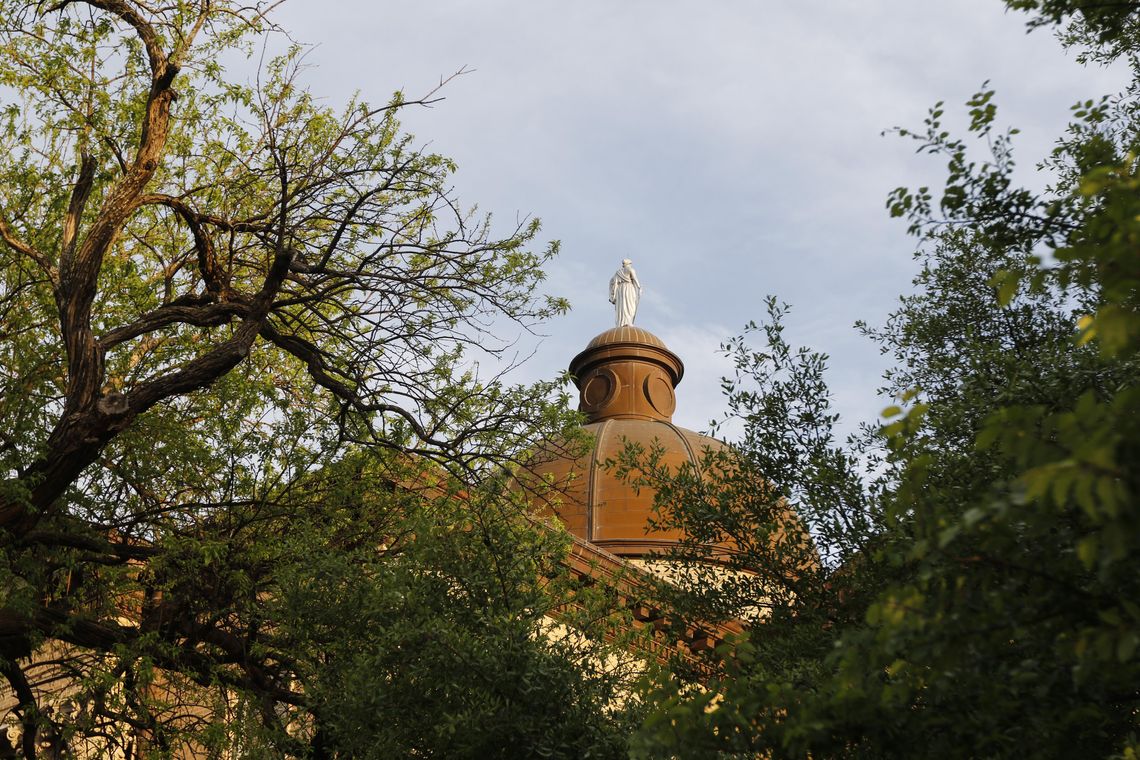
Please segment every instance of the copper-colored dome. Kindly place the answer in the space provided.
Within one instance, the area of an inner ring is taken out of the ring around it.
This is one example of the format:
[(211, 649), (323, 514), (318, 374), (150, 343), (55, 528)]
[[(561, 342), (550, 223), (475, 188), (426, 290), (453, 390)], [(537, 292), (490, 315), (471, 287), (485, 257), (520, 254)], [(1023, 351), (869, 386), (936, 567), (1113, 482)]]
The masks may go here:
[(550, 477), (556, 488), (556, 496), (550, 500), (553, 510), (572, 533), (619, 556), (639, 556), (667, 549), (682, 537), (678, 531), (651, 531), (647, 528), (654, 513), (654, 490), (650, 488), (637, 489), (620, 476), (612, 465), (628, 444), (640, 445), (647, 453), (652, 446), (660, 446), (664, 451), (660, 463), (675, 470), (687, 462), (698, 467), (704, 448), (724, 446), (718, 441), (664, 421), (629, 418), (610, 418), (583, 426), (593, 437), (593, 443), (588, 452), (577, 459), (558, 459), (538, 465), (535, 469), (538, 474)]
[(660, 462), (674, 470), (687, 463), (699, 469), (704, 448), (723, 448), (722, 442), (672, 424), (675, 401), (674, 389), (684, 373), (683, 362), (657, 337), (642, 328), (627, 326), (610, 329), (594, 338), (570, 363), (570, 372), (580, 392), (580, 410), (588, 416), (584, 429), (594, 437), (589, 451), (577, 459), (555, 458), (537, 465), (532, 471), (554, 483), (556, 492), (549, 501), (552, 510), (574, 534), (619, 556), (640, 556), (666, 549), (683, 537), (676, 531), (649, 531), (649, 524), (654, 515), (654, 489), (633, 487), (611, 467), (629, 443), (639, 445), (647, 452), (656, 445), (664, 451)]
[(663, 341), (659, 338), (643, 328), (630, 325), (611, 328), (599, 334), (587, 344), (586, 351), (602, 346), (624, 343), (647, 345), (667, 350)]
[(570, 362), (569, 370), (580, 391), (580, 409), (591, 423), (614, 417), (634, 417), (667, 421), (671, 420), (675, 405), (674, 389), (683, 376), (684, 367), (679, 357), (670, 351), (661, 340), (644, 329), (626, 326), (607, 330), (596, 337)]

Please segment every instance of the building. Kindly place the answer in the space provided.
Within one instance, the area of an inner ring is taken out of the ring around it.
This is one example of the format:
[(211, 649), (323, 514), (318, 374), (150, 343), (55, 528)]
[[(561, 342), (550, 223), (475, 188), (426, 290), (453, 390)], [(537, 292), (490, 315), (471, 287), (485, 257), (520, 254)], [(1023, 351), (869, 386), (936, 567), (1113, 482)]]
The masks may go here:
[[(593, 438), (582, 456), (545, 458), (532, 474), (554, 482), (556, 492), (544, 502), (548, 514), (564, 522), (572, 536), (570, 550), (564, 561), (566, 573), (584, 585), (605, 587), (622, 611), (625, 630), (616, 632), (633, 661), (683, 659), (698, 670), (711, 667), (702, 655), (741, 628), (738, 624), (708, 624), (679, 620), (655, 600), (655, 581), (671, 572), (664, 554), (683, 538), (678, 532), (652, 529), (654, 492), (631, 485), (606, 463), (618, 456), (627, 443), (662, 447), (662, 461), (670, 466), (699, 466), (702, 449), (723, 447), (722, 443), (672, 424), (676, 401), (675, 388), (684, 375), (684, 364), (661, 340), (641, 328), (626, 326), (603, 331), (569, 365), (580, 391), (580, 407), (587, 419), (585, 429)], [(47, 645), (34, 653), (24, 668), (39, 704), (56, 711), (75, 709), (70, 698), (78, 684), (63, 664), (86, 655), (82, 651)], [(112, 751), (110, 740), (70, 741), (47, 731), (40, 734), (41, 756), (131, 757), (148, 744), (147, 730), (124, 725), (113, 727), (118, 735), (114, 746), (127, 748)], [(192, 688), (176, 691), (161, 678), (152, 685), (171, 709), (157, 718), (184, 725), (210, 725), (227, 706)], [(21, 729), (11, 718), (17, 695), (0, 691), (0, 715), (10, 719), (2, 726), (14, 746)], [(140, 598), (124, 599), (120, 624), (127, 627), (147, 625)], [(556, 613), (547, 632), (572, 635)], [(188, 759), (205, 755), (190, 747), (176, 755)]]
[(658, 631), (673, 624), (679, 628), (670, 636), (660, 635), (656, 645), (649, 639), (647, 654), (662, 660), (678, 656), (684, 658), (713, 647), (742, 628), (738, 623), (708, 624), (671, 620), (668, 611), (640, 599), (639, 592), (647, 593), (656, 578), (672, 576), (676, 570), (667, 555), (684, 538), (678, 530), (655, 527), (654, 489), (636, 485), (615, 463), (630, 444), (643, 451), (658, 448), (660, 464), (673, 470), (687, 465), (700, 473), (704, 451), (724, 449), (723, 442), (676, 425), (671, 420), (677, 405), (675, 389), (685, 373), (682, 360), (657, 337), (643, 328), (626, 325), (609, 329), (596, 336), (570, 363), (569, 369), (580, 394), (579, 409), (586, 417), (585, 429), (593, 441), (579, 457), (554, 456), (541, 461), (531, 469), (554, 488), (545, 498), (547, 511), (563, 523), (575, 539), (569, 562), (571, 572), (620, 584), (637, 624), (653, 626)]

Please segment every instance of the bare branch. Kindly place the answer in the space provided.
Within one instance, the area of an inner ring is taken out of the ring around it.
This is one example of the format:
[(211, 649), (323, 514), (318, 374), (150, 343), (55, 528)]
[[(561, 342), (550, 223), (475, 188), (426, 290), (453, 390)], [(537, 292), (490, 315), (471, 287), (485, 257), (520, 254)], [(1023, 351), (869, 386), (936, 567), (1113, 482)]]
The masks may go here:
[(98, 340), (100, 347), (105, 350), (144, 334), (175, 324), (186, 324), (201, 327), (219, 326), (228, 323), (237, 317), (247, 316), (250, 312), (250, 304), (240, 301), (227, 301), (196, 306), (183, 303), (172, 303), (147, 313), (131, 324), (118, 327), (103, 334)]
[(152, 73), (155, 78), (165, 75), (167, 59), (160, 46), (160, 39), (154, 27), (127, 3), (120, 0), (64, 0), (48, 8), (48, 12), (61, 11), (69, 5), (80, 2), (113, 14), (132, 27), (146, 48)]

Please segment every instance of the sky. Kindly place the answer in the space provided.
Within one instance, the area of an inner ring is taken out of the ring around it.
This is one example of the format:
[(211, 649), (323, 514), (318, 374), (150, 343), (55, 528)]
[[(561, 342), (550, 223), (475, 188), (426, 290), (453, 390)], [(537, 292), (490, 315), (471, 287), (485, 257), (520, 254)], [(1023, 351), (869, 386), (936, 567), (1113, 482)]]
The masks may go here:
[(406, 109), (401, 120), (419, 144), (456, 160), (455, 195), (513, 229), (516, 218), (540, 217), (542, 241), (560, 240), (562, 254), (548, 269), (548, 292), (570, 298), (572, 311), (518, 344), (529, 360), (510, 377), (518, 382), (553, 377), (597, 334), (613, 325), (607, 282), (624, 257), (632, 259), (644, 289), (636, 323), (660, 337), (686, 364), (674, 422), (699, 431), (724, 412), (719, 379), (732, 369), (717, 347), (749, 322), (763, 319), (765, 294), (791, 304), (786, 337), (830, 356), (829, 380), (843, 432), (876, 415), (889, 400), (875, 397), (885, 363), (876, 346), (852, 329), (856, 319), (881, 325), (916, 273), (915, 240), (885, 209), (886, 195), (897, 186), (941, 185), (946, 167), (901, 138), (883, 132), (897, 126), (918, 127), (935, 101), (947, 101), (947, 123), (963, 133), (965, 101), (987, 81), (997, 90), (998, 124), (1019, 127), (1015, 151), (1024, 183), (1041, 186), (1034, 165), (1063, 131), (1071, 103), (1121, 89), (1125, 72), (1077, 65), (1046, 29), (1027, 34), (1024, 15), (1006, 12), (1000, 0), (707, 0), (701, 3), (678, 0), (479, 0), (289, 0), (274, 17), (296, 42), (312, 45), (304, 82), (329, 105), (338, 106), (355, 92), (377, 104), (398, 90), (415, 99), (457, 71), (433, 107)]

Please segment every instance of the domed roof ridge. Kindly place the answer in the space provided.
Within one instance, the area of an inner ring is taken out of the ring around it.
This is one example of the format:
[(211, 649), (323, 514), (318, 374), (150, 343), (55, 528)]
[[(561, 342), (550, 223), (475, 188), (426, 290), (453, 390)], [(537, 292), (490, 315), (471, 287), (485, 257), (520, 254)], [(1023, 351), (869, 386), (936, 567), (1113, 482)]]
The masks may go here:
[(644, 328), (626, 325), (607, 329), (592, 339), (584, 350), (571, 360), (569, 371), (580, 392), (579, 410), (586, 415), (585, 430), (594, 436), (590, 448), (574, 458), (555, 458), (536, 467), (535, 472), (556, 485), (556, 495), (550, 507), (574, 535), (623, 557), (642, 557), (665, 553), (685, 537), (681, 527), (658, 525), (655, 520), (655, 488), (631, 482), (607, 463), (620, 458), (627, 445), (660, 452), (658, 464), (671, 470), (690, 465), (702, 479), (707, 476), (704, 458), (706, 449), (721, 450), (726, 443), (671, 422), (676, 405), (675, 388), (683, 376), (684, 364), (660, 339)]
[(659, 465), (674, 471), (683, 466), (692, 467), (701, 479), (707, 475), (703, 460), (706, 449), (721, 450), (726, 443), (663, 419), (627, 417), (609, 417), (584, 426), (593, 439), (589, 448), (574, 459), (555, 459), (539, 464), (534, 471), (555, 485), (555, 495), (551, 508), (575, 535), (620, 556), (635, 557), (667, 553), (684, 535), (681, 528), (654, 526), (656, 488), (630, 481), (610, 462), (619, 461), (628, 445), (634, 445), (647, 452), (656, 448), (660, 453)]
[(675, 424), (671, 421), (664, 421), (677, 435), (681, 440), (688, 454), (689, 461), (696, 467), (699, 475), (702, 471), (699, 455), (694, 451), (692, 446), (686, 433), (692, 433), (703, 439), (708, 437), (696, 431), (690, 431)]
[(662, 349), (668, 350), (664, 342), (654, 334), (643, 328), (631, 325), (609, 328), (593, 338), (586, 346), (586, 350), (606, 346), (618, 344), (636, 344), (647, 345)]
[(611, 424), (611, 420), (602, 420), (594, 434), (594, 438), (589, 457), (589, 467), (587, 475), (586, 512), (586, 536), (592, 535), (594, 528), (594, 517), (598, 504), (597, 496), (599, 489), (598, 480), (599, 474), (605, 462), (599, 460), (599, 453), (604, 449), (600, 444)]

